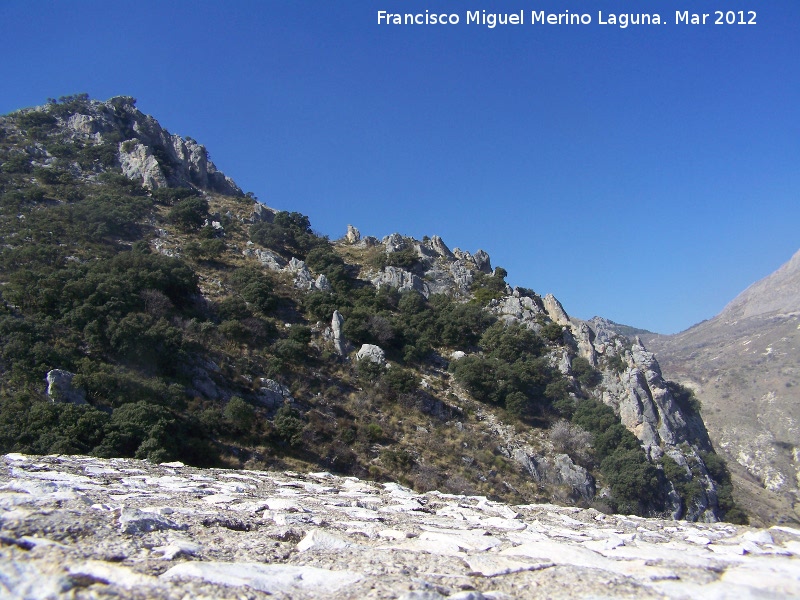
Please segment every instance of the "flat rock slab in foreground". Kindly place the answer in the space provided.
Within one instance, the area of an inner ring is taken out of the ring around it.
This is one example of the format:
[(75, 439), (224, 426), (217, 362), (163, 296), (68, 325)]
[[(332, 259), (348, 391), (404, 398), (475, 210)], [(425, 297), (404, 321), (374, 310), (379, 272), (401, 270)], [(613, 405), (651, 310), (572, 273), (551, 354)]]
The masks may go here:
[(413, 492), (395, 484), (382, 485), (323, 473), (309, 474), (194, 469), (177, 463), (157, 466), (142, 461), (83, 457), (6, 455), (0, 459), (0, 598), (280, 598), (378, 598), (435, 599), (618, 597), (635, 598), (800, 598), (800, 530), (787, 527), (758, 530), (725, 524), (701, 524), (601, 514), (597, 511), (546, 505), (509, 506), (478, 497)]

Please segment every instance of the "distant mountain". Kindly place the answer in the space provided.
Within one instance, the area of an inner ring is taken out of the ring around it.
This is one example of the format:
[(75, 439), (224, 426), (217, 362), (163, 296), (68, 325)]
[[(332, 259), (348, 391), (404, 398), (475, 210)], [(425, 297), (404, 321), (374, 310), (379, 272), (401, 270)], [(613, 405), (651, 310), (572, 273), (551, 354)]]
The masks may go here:
[(767, 523), (783, 521), (800, 522), (800, 391), (800, 250), (789, 261), (772, 274), (748, 287), (724, 308), (720, 314), (679, 334), (670, 336), (642, 336), (649, 347), (657, 353), (665, 376), (692, 387), (702, 404), (702, 413), (715, 447), (729, 459), (740, 498), (750, 513)]

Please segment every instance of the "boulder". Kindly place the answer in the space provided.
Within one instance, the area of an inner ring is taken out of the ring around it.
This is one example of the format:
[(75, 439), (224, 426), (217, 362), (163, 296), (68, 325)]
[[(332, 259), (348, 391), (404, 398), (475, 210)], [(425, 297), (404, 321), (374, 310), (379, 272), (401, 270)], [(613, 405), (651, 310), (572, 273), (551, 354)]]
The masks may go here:
[(315, 288), (315, 281), (304, 261), (300, 260), (293, 256), (284, 270), (294, 275), (294, 286), (297, 288), (310, 290)]
[(262, 266), (274, 271), (281, 271), (286, 265), (286, 261), (281, 256), (269, 249), (252, 248), (248, 248), (243, 251), (243, 255), (254, 257), (260, 262)]
[(253, 207), (249, 220), (252, 223), (258, 223), (263, 222), (272, 223), (275, 215), (275, 211), (258, 202), (256, 202)]
[(363, 344), (356, 355), (356, 360), (359, 361), (366, 360), (378, 364), (385, 364), (385, 352), (379, 346), (370, 344)]
[(289, 388), (272, 379), (265, 378), (261, 378), (260, 381), (261, 386), (258, 393), (257, 398), (260, 403), (271, 408), (279, 407), (283, 405), (285, 400), (293, 401)]
[(539, 483), (547, 483), (555, 485), (562, 485), (571, 488), (574, 500), (580, 498), (590, 502), (594, 497), (596, 492), (595, 480), (589, 472), (579, 465), (575, 465), (570, 457), (565, 454), (557, 454), (553, 456), (542, 457), (518, 447), (511, 454), (512, 458), (531, 474), (532, 478)]
[(323, 291), (331, 291), (331, 286), (329, 281), (325, 274), (319, 274), (314, 283), (314, 287), (318, 290)]
[(87, 403), (84, 391), (78, 388), (73, 387), (72, 382), (76, 374), (60, 369), (53, 369), (47, 373), (46, 380), (48, 384), (47, 394), (52, 403), (69, 403), (81, 405)]

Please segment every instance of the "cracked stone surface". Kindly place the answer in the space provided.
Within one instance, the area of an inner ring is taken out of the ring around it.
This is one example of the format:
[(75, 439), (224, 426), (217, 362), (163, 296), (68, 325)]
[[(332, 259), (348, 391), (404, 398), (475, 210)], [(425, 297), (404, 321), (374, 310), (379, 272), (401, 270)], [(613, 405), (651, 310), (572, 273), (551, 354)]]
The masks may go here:
[(264, 472), (190, 468), (179, 463), (151, 464), (144, 461), (55, 455), (46, 457), (9, 454), (0, 458), (0, 598), (148, 598), (165, 599), (202, 598), (375, 598), (480, 600), (484, 599), (604, 597), (647, 598), (800, 598), (800, 529), (778, 526), (761, 530), (721, 523), (704, 524), (603, 514), (595, 510), (545, 505), (510, 506), (480, 497), (416, 492), (393, 483), (381, 484), (323, 473)]

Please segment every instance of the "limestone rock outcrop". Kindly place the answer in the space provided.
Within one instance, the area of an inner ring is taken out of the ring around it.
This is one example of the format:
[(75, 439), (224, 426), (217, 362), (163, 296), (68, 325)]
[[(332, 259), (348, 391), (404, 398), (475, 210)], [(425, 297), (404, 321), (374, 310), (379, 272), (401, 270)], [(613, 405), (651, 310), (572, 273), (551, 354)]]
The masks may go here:
[(272, 379), (266, 378), (261, 378), (259, 391), (257, 395), (258, 401), (262, 404), (272, 408), (277, 408), (283, 405), (286, 400), (293, 402), (294, 400), (288, 387)]
[(346, 339), (343, 332), (344, 318), (338, 310), (335, 310), (332, 315), (331, 328), (331, 335), (335, 351), (340, 356), (346, 356), (349, 348), (349, 344)]
[(345, 236), (345, 241), (349, 244), (355, 244), (361, 241), (361, 235), (358, 229), (353, 226), (348, 224), (347, 228), (347, 232)]
[(380, 364), (385, 364), (385, 352), (379, 346), (371, 344), (363, 344), (356, 355), (356, 360), (361, 361), (366, 360), (373, 363)]
[(278, 254), (272, 250), (252, 247), (248, 247), (241, 253), (245, 256), (251, 256), (257, 259), (261, 265), (272, 271), (280, 271), (286, 267), (286, 261)]
[(47, 372), (46, 379), (48, 385), (47, 394), (52, 402), (79, 404), (87, 404), (85, 391), (72, 385), (75, 374), (65, 370), (59, 369), (54, 369)]
[(414, 290), (420, 293), (427, 298), (430, 294), (430, 288), (427, 282), (413, 273), (398, 267), (386, 266), (383, 270), (371, 279), (372, 284), (379, 288), (383, 286), (389, 286), (395, 288), (400, 291)]
[[(119, 96), (103, 102), (88, 99), (80, 103), (77, 112), (65, 118), (57, 117), (72, 137), (91, 144), (113, 143), (117, 145), (118, 159), (125, 176), (152, 190), (167, 187), (191, 187), (220, 194), (238, 196), (244, 194), (234, 181), (220, 172), (209, 158), (206, 148), (192, 139), (173, 134), (162, 128), (156, 119), (137, 110), (134, 98)], [(48, 105), (33, 110), (50, 111)]]
[(656, 353), (665, 377), (691, 388), (702, 406), (702, 414), (715, 448), (728, 462), (739, 502), (762, 523), (800, 522), (800, 386), (797, 350), (800, 346), (800, 250), (776, 271), (750, 286), (735, 298), (716, 316), (675, 335), (640, 334), (648, 348)]
[(512, 454), (513, 459), (529, 472), (535, 481), (556, 485), (568, 487), (574, 499), (582, 499), (586, 501), (593, 501), (595, 494), (595, 481), (591, 474), (584, 468), (575, 464), (567, 454), (556, 454), (552, 456), (541, 456), (518, 447)]
[(477, 496), (417, 492), (394, 483), (382, 484), (328, 474), (192, 468), (175, 461), (157, 466), (142, 460), (9, 454), (0, 458), (0, 596), (11, 598), (126, 598), (168, 600), (179, 598), (327, 598), (341, 600), (365, 597), (467, 600), (521, 598), (627, 597), (635, 600), (649, 598), (800, 598), (800, 529), (782, 526), (761, 530), (719, 523), (702, 524), (604, 514), (595, 510), (539, 504), (507, 505)]

